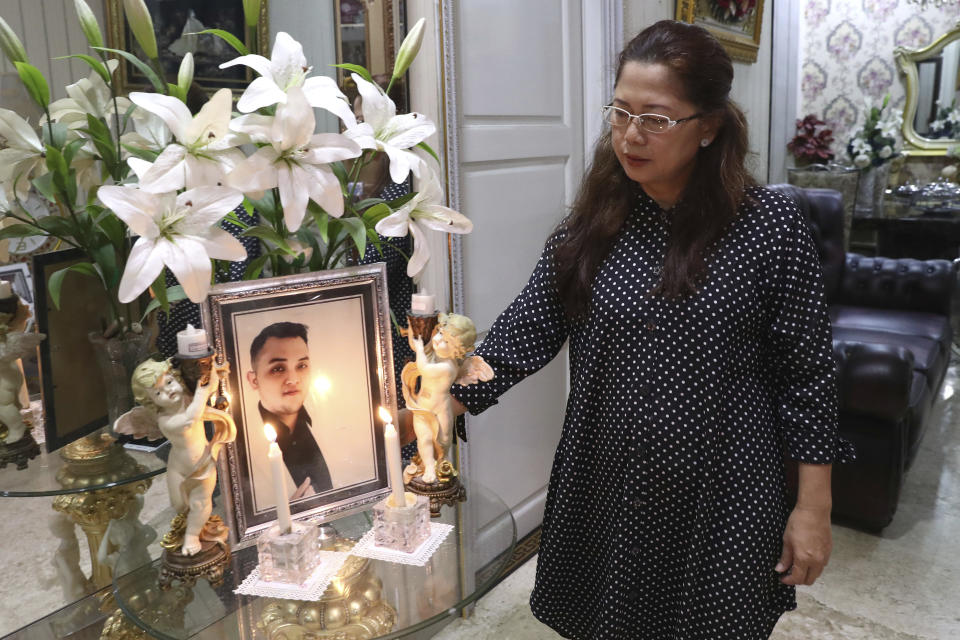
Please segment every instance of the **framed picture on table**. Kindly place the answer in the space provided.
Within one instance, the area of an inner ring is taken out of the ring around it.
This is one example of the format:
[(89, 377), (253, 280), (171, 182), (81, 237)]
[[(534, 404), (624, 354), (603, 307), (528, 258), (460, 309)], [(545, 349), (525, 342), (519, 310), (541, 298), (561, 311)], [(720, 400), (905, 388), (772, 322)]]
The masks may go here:
[(718, 39), (734, 61), (750, 63), (756, 62), (760, 41), (764, 0), (677, 0), (676, 13), (677, 20), (702, 26)]
[(291, 512), (295, 518), (338, 516), (381, 499), (389, 493), (382, 423), (377, 414), (380, 406), (396, 412), (385, 264), (379, 263), (358, 267), (213, 286), (203, 310), (203, 325), (212, 335), (217, 361), (229, 363), (227, 386), (230, 411), (237, 425), (237, 437), (220, 458), (220, 476), (231, 532), (237, 542), (254, 536), (276, 520), (276, 502), (268, 456), (270, 445), (266, 424), (274, 431), (282, 457)]

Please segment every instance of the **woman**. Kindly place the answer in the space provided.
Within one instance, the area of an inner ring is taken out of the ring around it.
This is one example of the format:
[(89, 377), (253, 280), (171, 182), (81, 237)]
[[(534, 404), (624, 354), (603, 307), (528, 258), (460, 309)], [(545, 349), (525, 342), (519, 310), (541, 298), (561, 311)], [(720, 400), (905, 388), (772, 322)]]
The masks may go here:
[[(830, 330), (816, 252), (800, 212), (785, 197), (757, 187), (744, 166), (748, 138), (743, 113), (728, 99), (734, 70), (725, 51), (704, 29), (666, 20), (645, 29), (621, 52), (613, 103), (603, 111), (611, 129), (601, 140), (573, 208), (549, 240), (528, 285), (494, 325), (478, 353), (495, 369), (493, 381), (452, 390), (472, 414), (486, 409), (507, 389), (551, 360), (569, 338), (572, 386), (547, 498), (536, 583), (530, 602), (535, 616), (565, 637), (580, 639), (767, 639), (780, 614), (796, 607), (794, 585), (814, 582), (830, 556), (830, 465), (839, 451), (836, 396)], [(791, 513), (785, 498), (785, 458), (799, 461), (799, 499)]]

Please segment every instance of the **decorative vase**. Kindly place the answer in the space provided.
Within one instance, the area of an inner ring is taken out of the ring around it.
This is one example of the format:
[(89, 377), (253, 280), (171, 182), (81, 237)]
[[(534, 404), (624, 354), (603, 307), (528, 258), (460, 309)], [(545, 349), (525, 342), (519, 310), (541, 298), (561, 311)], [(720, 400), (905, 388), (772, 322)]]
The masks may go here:
[(871, 166), (860, 171), (854, 215), (858, 217), (876, 217), (882, 215), (882, 201), (889, 177), (890, 163), (885, 163), (879, 166)]
[(806, 188), (824, 188), (833, 189), (841, 193), (844, 210), (844, 248), (849, 250), (850, 235), (855, 203), (857, 198), (858, 176), (859, 172), (856, 168), (832, 164), (813, 164), (802, 167), (788, 168), (788, 182), (793, 185)]
[(104, 338), (100, 332), (92, 332), (88, 334), (99, 370), (103, 379), (106, 396), (107, 411), (111, 430), (118, 417), (133, 407), (134, 403), (131, 385), (131, 376), (137, 365), (147, 359), (151, 352), (151, 334), (147, 329), (139, 334), (130, 334), (124, 337)]

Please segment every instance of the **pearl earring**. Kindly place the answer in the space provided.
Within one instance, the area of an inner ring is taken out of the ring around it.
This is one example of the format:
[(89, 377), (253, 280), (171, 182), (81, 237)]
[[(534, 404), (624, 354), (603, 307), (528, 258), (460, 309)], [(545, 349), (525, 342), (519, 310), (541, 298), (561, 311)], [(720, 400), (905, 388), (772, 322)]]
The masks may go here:
[(700, 146), (703, 147), (707, 147), (710, 143), (711, 141), (707, 138), (702, 138), (700, 142)]

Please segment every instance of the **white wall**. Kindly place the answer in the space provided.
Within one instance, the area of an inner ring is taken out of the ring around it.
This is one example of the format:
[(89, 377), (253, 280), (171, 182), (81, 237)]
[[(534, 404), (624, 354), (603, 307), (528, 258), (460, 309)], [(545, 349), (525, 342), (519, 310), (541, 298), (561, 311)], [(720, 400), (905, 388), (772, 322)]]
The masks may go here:
[[(745, 112), (750, 129), (750, 148), (753, 156), (747, 161), (756, 178), (761, 182), (768, 181), (768, 157), (771, 91), (770, 87), (772, 46), (772, 1), (764, 4), (764, 13), (761, 28), (761, 39), (757, 62), (749, 64), (734, 61), (734, 80), (731, 96)], [(676, 0), (624, 0), (624, 42), (628, 41), (642, 29), (659, 20), (676, 18)]]

